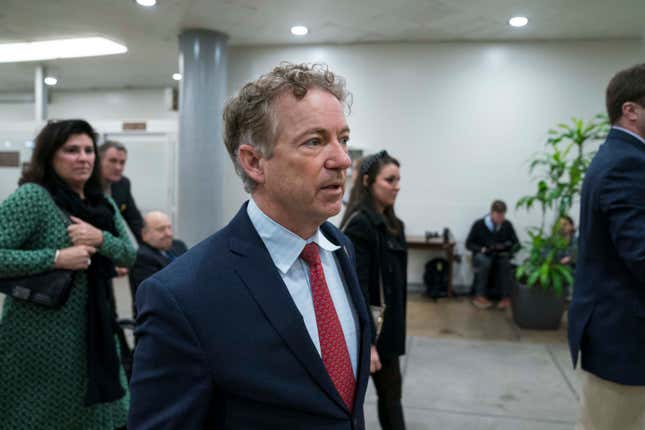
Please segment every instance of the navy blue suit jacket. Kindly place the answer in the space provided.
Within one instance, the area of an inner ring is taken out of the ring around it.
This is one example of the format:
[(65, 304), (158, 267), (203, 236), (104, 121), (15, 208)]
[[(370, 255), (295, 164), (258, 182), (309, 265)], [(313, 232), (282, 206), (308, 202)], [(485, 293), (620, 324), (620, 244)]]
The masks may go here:
[(349, 411), (335, 388), (307, 331), (303, 320), (267, 250), (248, 217), (245, 204), (229, 225), (196, 246), (140, 285), (136, 300), (139, 312), (135, 334), (137, 338), (131, 387), (131, 405), (128, 430), (169, 429), (273, 429), (277, 430), (364, 429), (363, 403), (369, 376), (370, 352), (370, 332), (367, 307), (363, 300), (353, 264), (353, 248), (348, 239), (328, 222), (320, 226), (326, 237), (342, 248), (335, 252), (357, 314), (358, 352), (357, 388), (353, 412)]
[(634, 137), (620, 130), (612, 129), (587, 171), (582, 191), (579, 244), (579, 251), (573, 299), (569, 309), (569, 341), (574, 367), (580, 350), (582, 368), (604, 379), (626, 385), (645, 385), (645, 145)]

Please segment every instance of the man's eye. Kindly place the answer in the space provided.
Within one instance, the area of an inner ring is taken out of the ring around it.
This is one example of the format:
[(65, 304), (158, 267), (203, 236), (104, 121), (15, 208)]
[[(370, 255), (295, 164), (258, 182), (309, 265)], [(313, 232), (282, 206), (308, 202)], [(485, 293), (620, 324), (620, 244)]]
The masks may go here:
[(349, 140), (350, 140), (349, 136), (345, 136), (345, 137), (340, 138), (340, 143), (344, 145), (348, 145)]
[(313, 139), (311, 139), (305, 142), (305, 145), (310, 146), (317, 146), (321, 144), (321, 140), (317, 138)]

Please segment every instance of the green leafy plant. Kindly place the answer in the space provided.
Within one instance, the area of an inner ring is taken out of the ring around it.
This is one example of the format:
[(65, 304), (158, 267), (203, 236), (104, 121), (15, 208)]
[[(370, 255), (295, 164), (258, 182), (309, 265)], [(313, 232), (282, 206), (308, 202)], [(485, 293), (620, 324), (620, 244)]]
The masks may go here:
[(549, 136), (544, 151), (534, 156), (530, 161), (529, 172), (537, 180), (537, 188), (534, 194), (521, 197), (516, 204), (516, 208), (530, 210), (537, 206), (541, 211), (541, 226), (530, 228), (528, 232), (530, 239), (527, 243), (528, 255), (516, 271), (516, 278), (527, 285), (553, 289), (561, 295), (565, 287), (573, 282), (571, 266), (561, 264), (559, 257), (568, 247), (568, 240), (560, 233), (559, 220), (570, 211), (580, 194), (584, 176), (594, 154), (587, 149), (588, 143), (604, 139), (610, 129), (606, 115), (598, 115), (587, 122), (574, 117), (569, 124), (562, 123), (548, 132)]

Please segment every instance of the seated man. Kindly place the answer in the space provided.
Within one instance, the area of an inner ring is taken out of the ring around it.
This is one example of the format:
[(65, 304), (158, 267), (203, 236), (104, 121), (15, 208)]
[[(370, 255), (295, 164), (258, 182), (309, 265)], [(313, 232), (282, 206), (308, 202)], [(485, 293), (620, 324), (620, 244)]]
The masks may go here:
[(136, 308), (134, 304), (136, 289), (144, 280), (169, 264), (173, 259), (186, 252), (187, 248), (183, 241), (173, 239), (173, 234), (172, 225), (168, 216), (162, 212), (154, 211), (145, 215), (142, 231), (142, 243), (138, 249), (135, 263), (131, 270), (130, 283), (133, 301), (133, 315), (136, 315)]
[(490, 271), (495, 266), (498, 284), (500, 286), (502, 298), (497, 307), (502, 310), (510, 306), (510, 297), (514, 276), (510, 262), (512, 255), (519, 247), (519, 242), (512, 224), (505, 217), (507, 208), (505, 202), (497, 200), (492, 205), (490, 214), (474, 223), (467, 238), (466, 245), (467, 249), (473, 252), (473, 259), (476, 276), (475, 283), (475, 296), (473, 303), (477, 308), (484, 309), (491, 307), (492, 303), (487, 299), (486, 295)]

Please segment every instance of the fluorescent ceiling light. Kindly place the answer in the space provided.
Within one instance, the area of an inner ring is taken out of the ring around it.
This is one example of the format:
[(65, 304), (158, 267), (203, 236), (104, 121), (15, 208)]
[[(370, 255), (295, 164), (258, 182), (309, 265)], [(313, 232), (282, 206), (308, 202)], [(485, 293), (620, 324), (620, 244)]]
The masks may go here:
[(156, 0), (136, 0), (137, 4), (141, 5), (139, 6), (150, 7), (155, 6), (157, 2)]
[(514, 27), (522, 27), (527, 25), (528, 23), (528, 18), (520, 16), (516, 16), (518, 17), (513, 17), (509, 20), (509, 24)]
[(57, 78), (56, 78), (52, 76), (48, 76), (44, 78), (44, 83), (49, 86), (55, 86), (58, 82)]
[(172, 79), (177, 80), (175, 81), (180, 81), (182, 79), (182, 75), (179, 73), (175, 73), (172, 75)]
[(0, 63), (50, 60), (62, 58), (68, 58), (87, 57), (118, 54), (127, 52), (127, 47), (105, 38), (101, 37), (90, 37), (86, 38), (67, 39), (20, 43), (0, 44)]
[(303, 36), (307, 34), (308, 34), (308, 28), (304, 26), (293, 26), (291, 29), (291, 33), (294, 35), (299, 36)]

